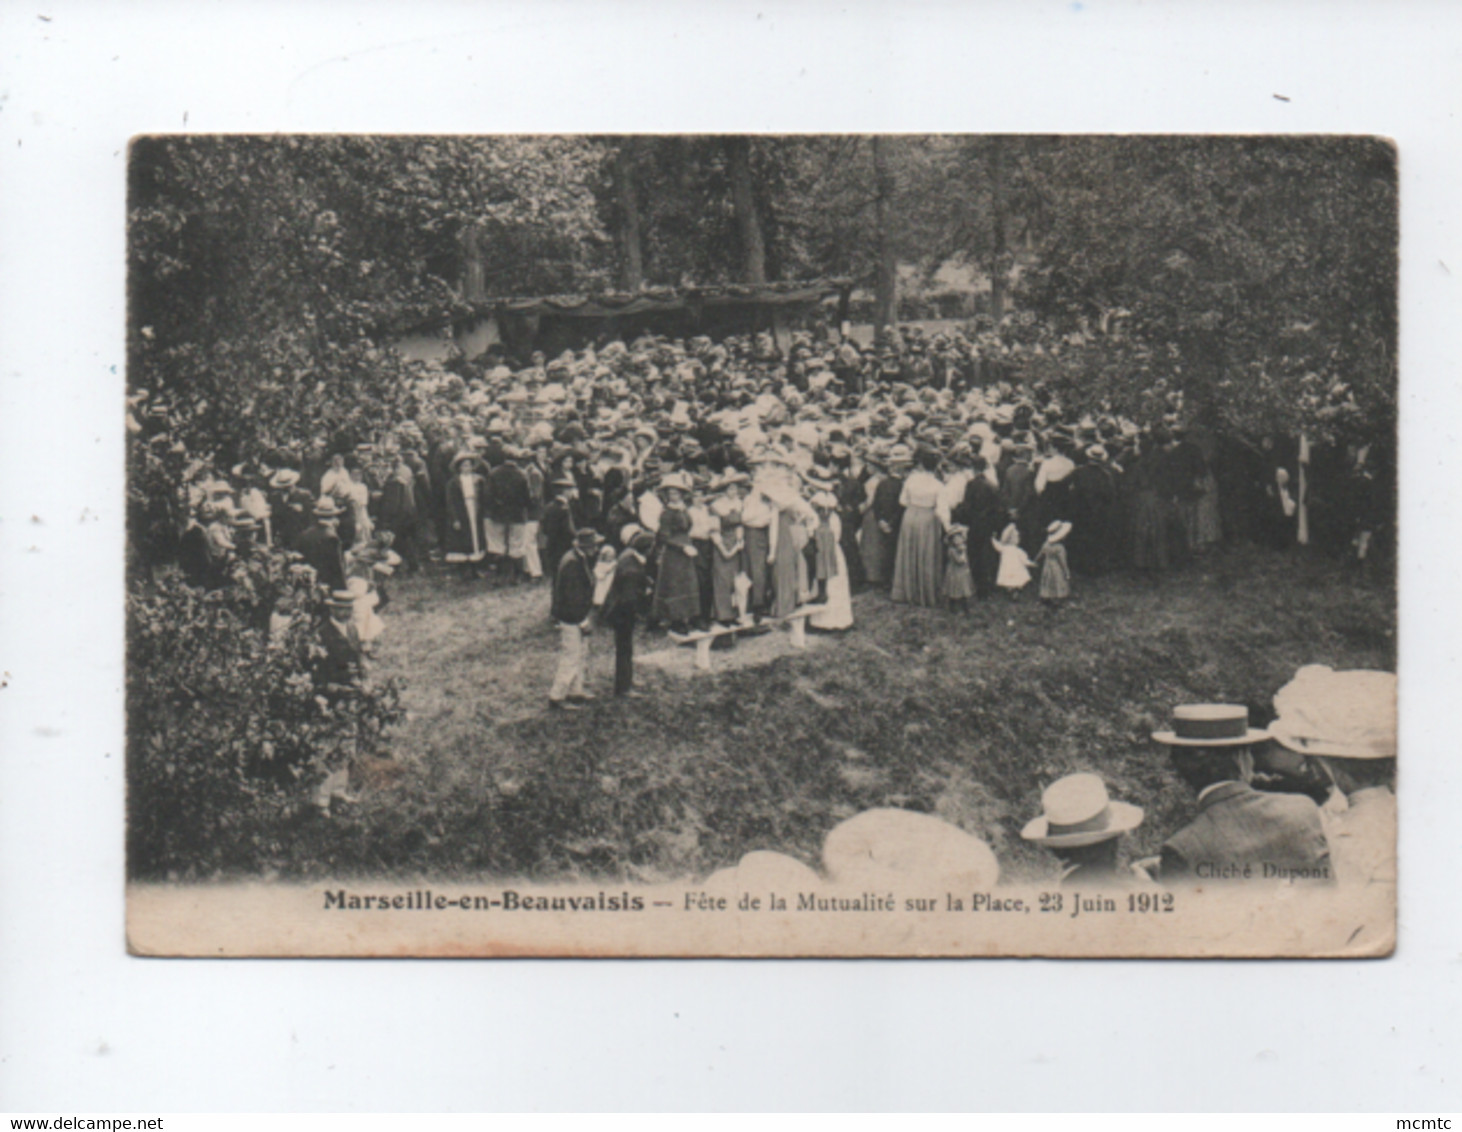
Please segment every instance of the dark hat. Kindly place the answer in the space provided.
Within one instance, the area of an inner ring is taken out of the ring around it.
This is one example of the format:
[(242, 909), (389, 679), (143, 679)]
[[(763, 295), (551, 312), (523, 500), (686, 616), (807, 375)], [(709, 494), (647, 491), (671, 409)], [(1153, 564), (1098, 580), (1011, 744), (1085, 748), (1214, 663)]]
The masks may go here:
[(575, 531), (574, 540), (576, 546), (591, 548), (596, 546), (604, 540), (598, 531), (590, 527), (585, 527)]

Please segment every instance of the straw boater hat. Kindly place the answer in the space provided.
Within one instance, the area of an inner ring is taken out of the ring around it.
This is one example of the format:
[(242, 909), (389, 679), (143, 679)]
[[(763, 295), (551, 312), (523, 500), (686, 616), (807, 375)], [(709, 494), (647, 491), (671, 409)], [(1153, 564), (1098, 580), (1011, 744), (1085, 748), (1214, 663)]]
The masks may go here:
[(1042, 814), (1028, 823), (1020, 833), (1023, 839), (1053, 848), (1086, 846), (1125, 834), (1140, 825), (1144, 816), (1143, 810), (1135, 805), (1111, 800), (1101, 776), (1090, 773), (1077, 773), (1061, 778), (1046, 788), (1042, 795)]
[(480, 462), (480, 458), (477, 453), (469, 449), (457, 453), (452, 459), (450, 467), (453, 471), (457, 470), (458, 466), (466, 461)]
[(283, 467), (275, 472), (268, 483), (270, 487), (276, 489), (286, 489), (296, 485), (300, 479), (300, 473), (294, 469)]
[(1244, 705), (1216, 704), (1179, 705), (1172, 710), (1172, 729), (1153, 733), (1152, 739), (1168, 746), (1201, 747), (1208, 748), (1251, 745), (1271, 739), (1270, 731), (1249, 727), (1249, 711)]
[(354, 608), (355, 602), (355, 595), (349, 591), (338, 590), (332, 591), (325, 603), (328, 608), (336, 610), (349, 610)]
[(676, 471), (662, 478), (660, 484), (661, 490), (676, 490), (687, 493), (692, 490), (693, 484), (689, 476), (682, 472)]
[(313, 515), (318, 518), (338, 518), (342, 512), (331, 496), (326, 495), (319, 498), (313, 506)]
[(577, 488), (577, 482), (572, 476), (566, 475), (560, 475), (552, 480), (550, 485), (556, 487)]

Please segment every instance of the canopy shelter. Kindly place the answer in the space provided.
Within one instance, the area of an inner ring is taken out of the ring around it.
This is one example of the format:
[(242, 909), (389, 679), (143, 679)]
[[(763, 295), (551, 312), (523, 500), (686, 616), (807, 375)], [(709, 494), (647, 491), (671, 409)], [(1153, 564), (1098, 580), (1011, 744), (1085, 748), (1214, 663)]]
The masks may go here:
[(768, 284), (645, 289), (639, 292), (490, 299), (460, 304), (450, 310), (415, 320), (402, 319), (397, 342), (409, 355), (430, 356), (430, 343), (452, 341), (469, 357), (476, 357), (498, 342), (519, 355), (538, 350), (551, 354), (614, 338), (627, 340), (647, 332), (674, 337), (704, 335), (714, 338), (765, 331), (773, 333), (786, 351), (792, 330), (809, 324), (835, 301), (836, 309), (825, 314), (838, 327), (846, 320), (852, 279), (834, 278)]

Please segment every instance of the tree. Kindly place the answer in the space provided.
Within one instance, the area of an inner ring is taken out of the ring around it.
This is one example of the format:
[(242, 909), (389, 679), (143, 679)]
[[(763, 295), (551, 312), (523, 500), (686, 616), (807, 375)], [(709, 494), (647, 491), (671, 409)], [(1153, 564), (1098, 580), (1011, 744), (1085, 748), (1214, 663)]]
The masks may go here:
[(374, 429), (399, 420), (406, 383), (401, 359), (378, 345), (382, 335), (412, 317), (439, 313), (486, 294), (566, 290), (607, 278), (609, 242), (600, 223), (594, 188), (602, 176), (603, 152), (589, 140), (572, 138), (186, 137), (140, 139), (129, 162), (129, 382), (173, 402), (175, 428), (193, 453), (230, 463), (268, 448)]
[(1039, 263), (1026, 296), (1044, 319), (1067, 328), (1119, 323), (1106, 373), (1089, 375), (1107, 394), (1129, 398), (1157, 380), (1183, 394), (1191, 412), (1225, 419), (1251, 432), (1325, 430), (1334, 422), (1336, 404), (1350, 400), (1383, 431), (1394, 421), (1397, 242), (1395, 153), (1387, 142), (1366, 138), (1183, 138), (1063, 138), (1037, 155), (1043, 194)]
[(990, 274), (991, 288), (990, 315), (998, 322), (1005, 314), (1006, 293), (1009, 279), (1005, 171), (1005, 146), (1003, 138), (996, 136), (991, 139), (990, 155), (991, 237)]
[(751, 141), (747, 136), (731, 136), (724, 139), (733, 205), (739, 233), (744, 267), (744, 281), (753, 284), (766, 283), (766, 256), (760, 219), (753, 187), (750, 159)]
[(619, 212), (618, 241), (621, 258), (621, 285), (624, 290), (632, 292), (639, 290), (644, 283), (644, 272), (636, 166), (634, 155), (637, 139), (627, 137), (618, 140), (614, 147), (613, 174)]
[(878, 265), (876, 278), (874, 327), (876, 336), (881, 337), (897, 323), (897, 254), (892, 231), (895, 183), (886, 149), (888, 143), (876, 135), (871, 141), (875, 183), (875, 222), (878, 253)]

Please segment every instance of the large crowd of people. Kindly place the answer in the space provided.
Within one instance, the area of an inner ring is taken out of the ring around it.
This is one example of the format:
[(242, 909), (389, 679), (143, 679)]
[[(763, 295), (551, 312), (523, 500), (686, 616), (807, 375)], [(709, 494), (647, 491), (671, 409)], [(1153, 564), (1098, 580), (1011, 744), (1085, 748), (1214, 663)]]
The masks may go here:
[[(385, 576), (437, 563), (502, 584), (554, 582), (566, 561), (594, 579), (588, 606), (619, 630), (621, 695), (632, 685), (627, 657), (637, 622), (687, 632), (775, 623), (806, 606), (814, 630), (841, 631), (853, 625), (852, 594), (873, 587), (896, 603), (959, 610), (997, 594), (1061, 602), (1083, 578), (1126, 570), (1155, 578), (1228, 540), (1339, 546), (1363, 559), (1388, 529), (1392, 462), (1371, 443), (1312, 445), (1305, 436), (1246, 438), (1187, 419), (1181, 395), (1168, 394), (1156, 419), (1140, 423), (1106, 410), (1069, 410), (1045, 384), (1020, 382), (1021, 342), (914, 329), (875, 348), (798, 334), (785, 354), (770, 335), (673, 341), (647, 335), (509, 366), (496, 351), (475, 363), (425, 365), (413, 391), (414, 414), (375, 436), (320, 437), (303, 450), (276, 449), (233, 469), (205, 468), (194, 477), (178, 556), (188, 577), (205, 586), (227, 576), (222, 564), (257, 540), (294, 551), (315, 570), (324, 603), (353, 601), (355, 634), (366, 647), (380, 631)], [(132, 427), (144, 436), (166, 430), (167, 409), (136, 397)], [(568, 677), (555, 683), (554, 705), (568, 706), (586, 694)], [(551, 603), (560, 628), (584, 623), (556, 616), (580, 607), (556, 593)], [(1328, 393), (1342, 409), (1347, 391), (1339, 385)]]
[[(195, 462), (177, 557), (186, 578), (205, 589), (228, 585), (231, 564), (266, 545), (293, 553), (318, 587), (322, 657), (316, 678), (328, 690), (356, 684), (383, 622), (390, 577), (429, 567), (468, 586), (545, 584), (561, 646), (548, 706), (568, 711), (595, 697), (586, 684), (587, 633), (595, 619), (614, 630), (616, 696), (634, 695), (633, 641), (642, 626), (716, 638), (718, 648), (798, 616), (816, 631), (843, 632), (854, 626), (853, 594), (874, 589), (896, 604), (961, 611), (982, 600), (1018, 600), (1029, 590), (1056, 605), (1087, 578), (1124, 570), (1155, 579), (1230, 540), (1342, 548), (1362, 561), (1388, 533), (1391, 461), (1366, 443), (1314, 445), (1305, 436), (1245, 438), (1187, 419), (1180, 395), (1166, 396), (1159, 418), (1140, 423), (1103, 408), (1069, 411), (1049, 387), (1019, 382), (1009, 359), (958, 333), (925, 337), (915, 332), (875, 349), (799, 336), (785, 356), (769, 336), (681, 342), (646, 336), (510, 366), (493, 354), (463, 374), (437, 362), (424, 366), (411, 396), (415, 413), (373, 437), (320, 437), (301, 451), (277, 449), (227, 471)], [(1275, 869), (1329, 874), (1329, 845), (1303, 800), (1255, 790), (1250, 731), (1189, 752), (1181, 715), (1168, 736), (1176, 772), (1194, 787), (1204, 811), (1226, 801), (1245, 810), (1238, 836)], [(1025, 831), (1085, 880), (1113, 877), (1116, 844), (1142, 814), (1107, 798), (1100, 779), (1080, 774), (1051, 786), (1044, 814)], [(1203, 831), (1204, 814), (1141, 875), (1213, 877), (1212, 862), (1238, 852)], [(167, 440), (168, 409), (137, 394), (128, 425), (142, 444)], [(1338, 792), (1351, 764), (1325, 765), (1325, 786)]]

